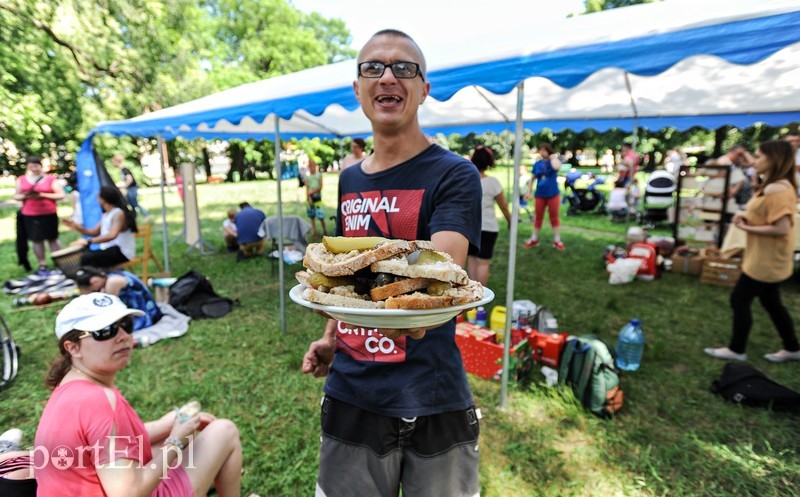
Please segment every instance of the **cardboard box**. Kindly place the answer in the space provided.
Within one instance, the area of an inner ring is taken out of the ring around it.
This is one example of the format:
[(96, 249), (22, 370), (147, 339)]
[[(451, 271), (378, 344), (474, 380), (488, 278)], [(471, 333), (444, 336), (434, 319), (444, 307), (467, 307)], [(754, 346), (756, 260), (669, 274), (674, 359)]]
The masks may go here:
[(697, 275), (701, 274), (703, 266), (704, 257), (701, 253), (696, 255), (687, 255), (683, 256), (677, 255), (672, 255), (672, 272)]
[(716, 253), (711, 253), (704, 258), (700, 281), (701, 283), (727, 287), (734, 287), (741, 274), (741, 259), (723, 259)]

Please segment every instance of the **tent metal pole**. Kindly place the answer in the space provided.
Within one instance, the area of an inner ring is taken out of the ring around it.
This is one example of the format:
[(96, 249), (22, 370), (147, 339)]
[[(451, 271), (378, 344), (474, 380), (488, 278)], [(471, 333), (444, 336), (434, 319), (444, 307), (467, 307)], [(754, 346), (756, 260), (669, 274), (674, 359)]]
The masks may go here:
[(160, 187), (161, 203), (162, 225), (162, 236), (163, 248), (164, 266), (165, 272), (170, 273), (168, 238), (166, 214), (165, 195), (166, 178), (165, 173), (165, 156), (163, 150), (165, 144), (162, 136), (159, 132), (157, 136), (157, 144), (159, 152), (160, 168)]
[(629, 77), (629, 74), (626, 70), (624, 74), (626, 86), (629, 96), (634, 119), (632, 148), (634, 152), (638, 154), (638, 121), (639, 117), (635, 99), (632, 90), (632, 88)]
[(280, 118), (276, 114), (275, 119), (275, 137), (274, 141), (275, 151), (275, 164), (274, 168), (276, 172), (277, 182), (278, 226), (279, 237), (278, 238), (278, 265), (279, 269), (278, 273), (279, 281), (279, 299), (281, 322), (281, 331), (282, 337), (286, 335), (285, 287), (284, 280), (283, 240), (283, 223), (282, 200), (282, 186), (281, 175), (282, 177), (280, 154), (281, 150), (279, 122)]
[[(634, 119), (633, 132), (632, 151), (638, 156), (638, 121), (639, 117), (635, 99), (633, 94), (628, 72), (626, 70), (624, 74), (626, 86), (629, 96)], [(626, 209), (626, 230), (630, 223), (630, 209)], [(631, 182), (634, 178), (633, 173), (631, 170)]]
[(514, 165), (511, 223), (509, 247), (509, 257), (506, 300), (506, 314), (503, 361), (500, 409), (505, 409), (506, 405), (509, 376), (509, 356), (511, 340), (511, 322), (513, 311), (516, 253), (520, 204), (519, 206), (519, 171), (521, 163), (521, 155), (523, 136), (523, 115), (524, 93), (524, 82), (520, 82), (517, 86), (517, 99), (515, 128)]

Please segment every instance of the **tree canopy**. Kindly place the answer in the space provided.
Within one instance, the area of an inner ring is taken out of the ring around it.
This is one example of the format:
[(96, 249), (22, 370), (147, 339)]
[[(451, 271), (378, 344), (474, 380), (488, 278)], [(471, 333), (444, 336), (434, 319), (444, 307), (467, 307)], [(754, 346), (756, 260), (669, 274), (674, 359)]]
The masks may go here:
[(349, 31), (341, 20), (300, 12), (285, 0), (59, 0), (33, 3), (27, 0), (0, 0), (0, 119), (0, 168), (18, 173), (27, 154), (46, 156), (61, 170), (73, 162), (78, 140), (100, 121), (130, 118), (154, 109), (170, 106), (234, 86), (355, 56)]

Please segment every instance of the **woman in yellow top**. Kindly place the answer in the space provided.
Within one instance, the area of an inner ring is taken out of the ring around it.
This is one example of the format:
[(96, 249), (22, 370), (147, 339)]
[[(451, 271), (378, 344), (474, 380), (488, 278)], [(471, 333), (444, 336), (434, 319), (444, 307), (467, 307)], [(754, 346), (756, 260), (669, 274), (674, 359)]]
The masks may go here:
[(743, 214), (737, 214), (733, 220), (734, 224), (746, 232), (747, 238), (741, 276), (731, 294), (730, 301), (733, 312), (733, 333), (729, 346), (721, 348), (706, 348), (705, 353), (720, 359), (747, 360), (745, 350), (752, 323), (751, 306), (757, 296), (769, 315), (782, 340), (783, 348), (777, 352), (766, 354), (764, 358), (772, 362), (783, 362), (789, 360), (800, 360), (800, 348), (791, 316), (781, 300), (780, 285), (793, 275), (793, 252), (795, 244), (794, 216), (797, 200), (796, 193), (797, 189), (793, 151), (789, 143), (784, 141), (770, 141), (760, 144), (755, 164), (756, 172), (765, 179), (748, 203)]

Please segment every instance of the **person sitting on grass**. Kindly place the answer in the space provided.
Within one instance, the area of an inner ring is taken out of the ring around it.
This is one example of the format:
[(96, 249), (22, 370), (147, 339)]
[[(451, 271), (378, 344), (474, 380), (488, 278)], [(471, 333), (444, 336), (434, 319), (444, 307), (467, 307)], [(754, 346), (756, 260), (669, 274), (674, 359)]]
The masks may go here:
[(91, 238), (81, 238), (71, 245), (82, 245), (88, 247), (94, 244), (100, 245), (98, 249), (85, 252), (81, 257), (80, 264), (98, 267), (113, 267), (135, 258), (136, 250), (134, 234), (137, 230), (135, 216), (126, 203), (118, 189), (113, 186), (107, 185), (101, 188), (97, 198), (103, 211), (100, 222), (92, 228), (87, 228), (69, 219), (64, 219), (63, 223), (69, 227)]
[(237, 213), (236, 209), (229, 209), (227, 213), (227, 217), (223, 222), (223, 235), (226, 245), (228, 251), (233, 252), (237, 251), (239, 247), (237, 240), (238, 236), (237, 229), (235, 222), (235, 218)]
[(614, 222), (624, 219), (628, 212), (628, 189), (625, 184), (625, 179), (620, 178), (615, 181), (614, 186), (610, 193), (608, 205), (608, 209), (611, 215), (611, 220)]
[(127, 271), (112, 271), (108, 272), (102, 269), (90, 266), (80, 267), (76, 273), (75, 280), (81, 293), (102, 292), (118, 296), (129, 308), (136, 309), (143, 312), (143, 315), (134, 317), (134, 331), (152, 326), (162, 318), (163, 314), (148, 287), (135, 275)]
[(37, 489), (31, 451), (21, 450), (19, 445), (23, 434), (19, 428), (11, 428), (0, 435), (0, 495), (4, 497), (35, 497)]
[(55, 333), (59, 341), (60, 356), (51, 367), (45, 384), (53, 391), (42, 413), (35, 438), (34, 464), (39, 495), (101, 496), (117, 497), (176, 496), (189, 497), (207, 494), (213, 484), (219, 497), (239, 496), (242, 472), (242, 448), (237, 426), (231, 420), (219, 419), (206, 412), (197, 412), (183, 417), (173, 409), (155, 421), (144, 423), (116, 386), (116, 374), (127, 366), (133, 352), (132, 317), (143, 314), (138, 310), (128, 308), (118, 297), (103, 293), (92, 293), (76, 297), (56, 317)]
[(235, 222), (237, 233), (237, 241), (239, 245), (239, 250), (237, 254), (237, 262), (249, 257), (255, 256), (264, 252), (265, 241), (264, 237), (257, 234), (262, 223), (266, 218), (264, 212), (251, 206), (248, 202), (243, 202), (239, 204), (240, 210), (235, 216)]

